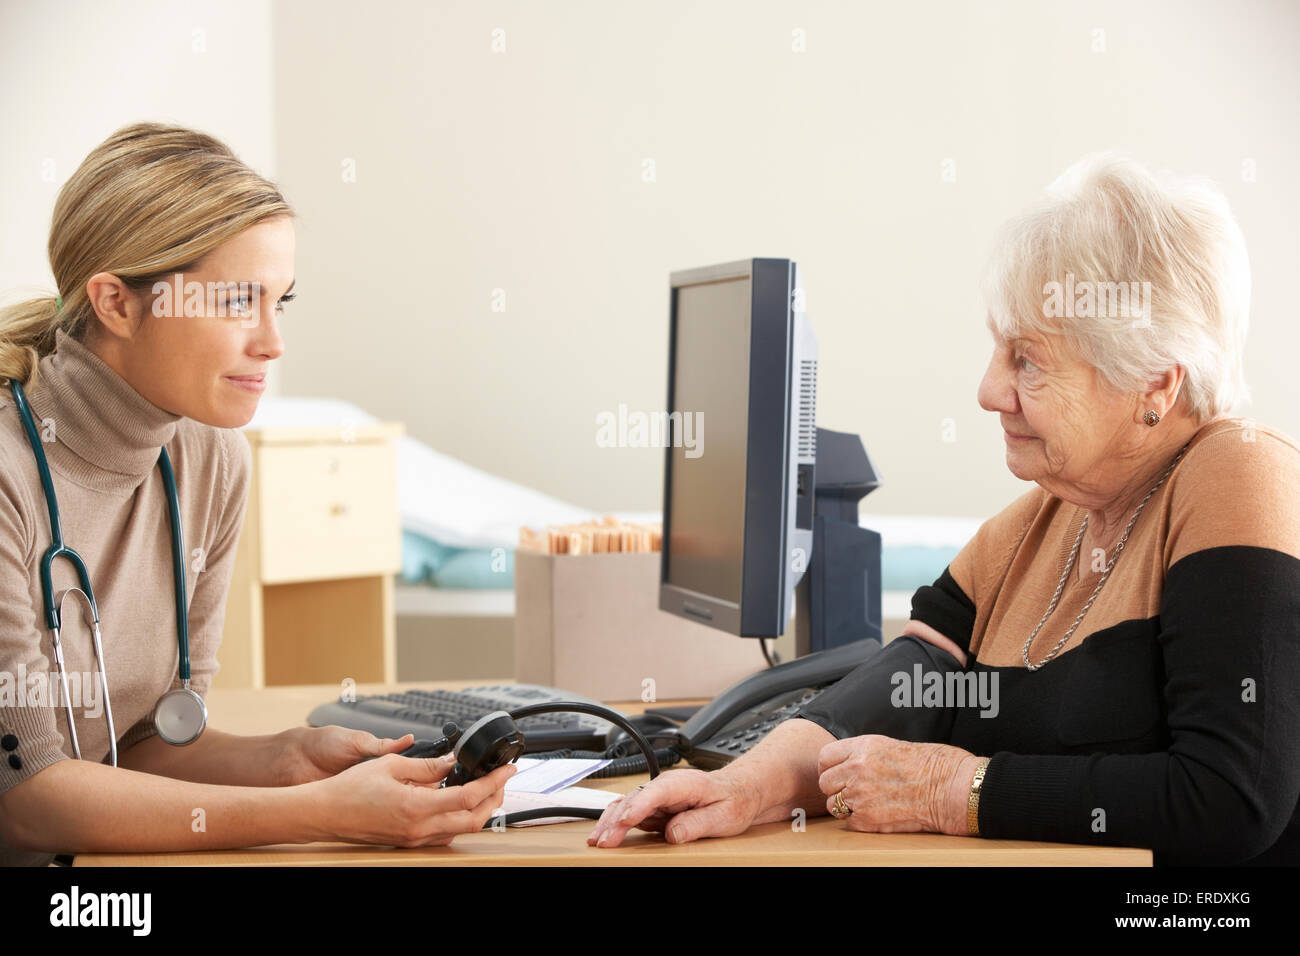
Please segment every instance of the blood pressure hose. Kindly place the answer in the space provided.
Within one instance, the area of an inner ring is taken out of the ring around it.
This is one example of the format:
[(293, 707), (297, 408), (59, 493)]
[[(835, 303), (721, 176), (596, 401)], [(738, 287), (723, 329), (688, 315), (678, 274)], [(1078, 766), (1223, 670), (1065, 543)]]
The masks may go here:
[[(528, 705), (481, 719), (464, 732), (455, 744), (458, 761), (469, 758), (478, 761), (466, 769), (458, 762), (462, 774), (454, 774), (459, 778), (469, 773), (469, 779), (484, 775), (499, 766), (512, 761), (522, 753), (523, 736), (513, 724), (517, 720), (548, 713), (581, 713), (607, 720), (628, 733), (645, 758), (651, 780), (660, 774), (660, 767), (655, 752), (643, 734), (622, 714), (596, 704), (560, 701)], [(603, 810), (587, 807), (553, 807), (533, 809), (507, 814), (499, 822), (495, 819), (484, 825), (483, 829), (555, 816), (599, 819)], [(503, 725), (501, 717), (509, 718)]]

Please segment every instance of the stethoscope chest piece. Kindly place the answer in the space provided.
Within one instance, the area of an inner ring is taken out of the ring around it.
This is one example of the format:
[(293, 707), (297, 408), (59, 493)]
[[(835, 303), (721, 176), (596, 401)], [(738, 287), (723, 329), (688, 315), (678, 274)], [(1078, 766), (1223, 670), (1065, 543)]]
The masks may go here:
[(187, 687), (169, 691), (159, 700), (155, 710), (155, 727), (160, 737), (169, 744), (180, 746), (190, 744), (201, 735), (206, 725), (207, 715), (206, 705), (199, 695)]

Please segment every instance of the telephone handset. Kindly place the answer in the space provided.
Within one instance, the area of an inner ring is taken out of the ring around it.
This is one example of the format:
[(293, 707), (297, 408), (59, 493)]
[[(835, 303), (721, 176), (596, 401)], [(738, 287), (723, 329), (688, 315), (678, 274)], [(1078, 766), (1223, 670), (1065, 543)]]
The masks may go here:
[(768, 668), (735, 684), (701, 709), (678, 730), (676, 747), (692, 765), (704, 769), (714, 769), (724, 765), (747, 751), (780, 722), (790, 716), (828, 687), (881, 651), (880, 641), (865, 639), (816, 653)]

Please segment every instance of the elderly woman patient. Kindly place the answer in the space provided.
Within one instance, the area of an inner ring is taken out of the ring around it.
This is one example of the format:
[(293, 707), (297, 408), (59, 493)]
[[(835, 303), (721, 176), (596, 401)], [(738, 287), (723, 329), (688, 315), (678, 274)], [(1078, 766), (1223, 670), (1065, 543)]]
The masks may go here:
[[(1241, 371), (1251, 285), (1244, 242), (1221, 194), (1203, 179), (1158, 178), (1131, 161), (1107, 153), (1080, 161), (1054, 184), (1042, 202), (1006, 227), (991, 261), (985, 291), (994, 353), (977, 393), (981, 407), (999, 416), (1010, 471), (1037, 486), (985, 523), (934, 584), (917, 590), (904, 634), (775, 730), (748, 754), (718, 772), (672, 771), (609, 806), (588, 841), (615, 847), (632, 827), (663, 831), (671, 843), (740, 833), (752, 825), (828, 811), (859, 831), (907, 831), (1152, 848), (1156, 863), (1300, 863), (1300, 446), (1286, 433), (1230, 414), (1248, 396)], [(971, 698), (915, 707), (919, 695), (891, 693), (918, 661), (938, 686), (988, 686), (997, 696), (995, 708)]]

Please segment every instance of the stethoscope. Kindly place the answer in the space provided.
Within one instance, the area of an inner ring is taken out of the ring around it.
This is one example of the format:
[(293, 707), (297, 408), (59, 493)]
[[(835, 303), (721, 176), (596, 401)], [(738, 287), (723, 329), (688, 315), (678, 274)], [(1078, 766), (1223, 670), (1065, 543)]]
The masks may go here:
[[(52, 544), (43, 555), (40, 569), (46, 620), (53, 633), (53, 647), (74, 755), (81, 760), (60, 638), (63, 602), (71, 591), (78, 593), (90, 610), (95, 657), (104, 697), (112, 765), (117, 767), (117, 740), (114, 728), (103, 656), (99, 613), (85, 562), (73, 549), (64, 545), (58, 508), (51, 476), (39, 436), (21, 384), (11, 379), (11, 388), (36, 460), (50, 517)], [(203, 698), (190, 688), (190, 668), (183, 537), (178, 494), (168, 453), (164, 445), (158, 458), (168, 498), (172, 537), (181, 688), (165, 693), (156, 704), (154, 722), (159, 736), (169, 744), (180, 746), (190, 744), (200, 736), (206, 726), (207, 712)], [(51, 569), (54, 558), (66, 556), (74, 565), (81, 587), (69, 587), (63, 591), (56, 602), (53, 592)]]

